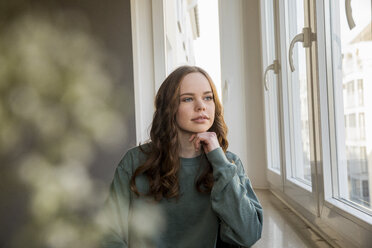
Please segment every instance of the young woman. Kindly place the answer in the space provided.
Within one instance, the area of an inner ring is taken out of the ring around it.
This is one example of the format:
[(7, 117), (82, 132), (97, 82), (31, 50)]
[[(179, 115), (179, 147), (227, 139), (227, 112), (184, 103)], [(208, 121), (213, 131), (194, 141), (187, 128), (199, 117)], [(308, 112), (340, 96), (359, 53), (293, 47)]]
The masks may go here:
[[(155, 103), (156, 110), (154, 114), (150, 135), (151, 141), (128, 151), (118, 166), (113, 180), (107, 205), (110, 216), (109, 229), (103, 247), (172, 247), (212, 248), (220, 246), (222, 242), (238, 246), (251, 246), (261, 237), (263, 213), (262, 208), (245, 173), (244, 168), (238, 156), (228, 151), (227, 128), (224, 121), (222, 107), (212, 80), (203, 69), (193, 66), (182, 66), (173, 71), (165, 80), (157, 93)], [(145, 229), (157, 212), (149, 213), (151, 208), (140, 208), (141, 204), (159, 207), (164, 225), (155, 226), (157, 233), (155, 237), (146, 236), (146, 241), (139, 246), (137, 232)]]

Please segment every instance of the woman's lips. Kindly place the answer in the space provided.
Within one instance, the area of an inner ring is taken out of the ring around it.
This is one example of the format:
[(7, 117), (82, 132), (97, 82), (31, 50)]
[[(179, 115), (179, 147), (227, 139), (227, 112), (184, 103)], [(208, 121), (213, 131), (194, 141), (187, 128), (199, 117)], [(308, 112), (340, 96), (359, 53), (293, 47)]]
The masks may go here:
[(207, 122), (209, 118), (207, 117), (201, 116), (203, 117), (199, 117), (192, 119), (192, 121), (198, 123), (202, 123)]

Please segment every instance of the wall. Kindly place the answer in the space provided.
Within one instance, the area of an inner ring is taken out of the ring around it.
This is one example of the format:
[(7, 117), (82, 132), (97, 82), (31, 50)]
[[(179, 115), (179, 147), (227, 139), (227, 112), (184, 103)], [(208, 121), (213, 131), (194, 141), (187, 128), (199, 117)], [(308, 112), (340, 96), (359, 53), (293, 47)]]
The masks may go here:
[(127, 149), (136, 145), (135, 126), (135, 118), (133, 72), (132, 37), (130, 0), (117, 0), (108, 2), (96, 0), (81, 0), (79, 1), (60, 1), (59, 10), (75, 10), (86, 16), (90, 24), (92, 34), (102, 46), (106, 54), (109, 59), (109, 63), (112, 67), (108, 69), (113, 78), (113, 83), (116, 85), (124, 86), (125, 91), (118, 101), (123, 100), (122, 115), (125, 119), (126, 136), (124, 140), (118, 145), (116, 150), (113, 150), (109, 153), (105, 152), (100, 154), (99, 158), (96, 162), (94, 167), (93, 174), (104, 179), (106, 183), (110, 183), (117, 164)]
[(229, 134), (230, 150), (239, 155), (246, 168), (246, 172), (255, 188), (267, 188), (265, 146), (263, 95), (263, 88), (261, 70), (259, 15), (259, 1), (235, 1), (219, 0), (221, 59), (221, 80), (222, 84), (225, 114), (225, 119), (229, 128)]

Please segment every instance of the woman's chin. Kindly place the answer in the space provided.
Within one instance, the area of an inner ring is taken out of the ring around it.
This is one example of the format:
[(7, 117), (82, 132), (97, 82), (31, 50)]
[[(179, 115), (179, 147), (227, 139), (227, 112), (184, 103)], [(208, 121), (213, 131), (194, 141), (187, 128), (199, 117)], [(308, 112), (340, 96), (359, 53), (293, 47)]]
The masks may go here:
[(209, 128), (203, 127), (198, 127), (196, 128), (184, 128), (186, 129), (179, 128), (179, 129), (181, 132), (194, 134), (195, 133), (201, 133), (206, 132), (210, 129)]
[(196, 128), (190, 129), (190, 132), (195, 133), (200, 133), (207, 132), (209, 128), (205, 128), (199, 127), (201, 128)]

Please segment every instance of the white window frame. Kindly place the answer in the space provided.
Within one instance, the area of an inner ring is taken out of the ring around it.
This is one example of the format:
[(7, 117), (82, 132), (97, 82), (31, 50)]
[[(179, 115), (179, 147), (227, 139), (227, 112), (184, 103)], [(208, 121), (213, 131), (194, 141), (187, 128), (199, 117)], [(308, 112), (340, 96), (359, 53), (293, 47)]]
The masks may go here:
[[(316, 183), (316, 201), (318, 201), (319, 210), (318, 214), (310, 212), (304, 207), (303, 202), (296, 200), (288, 194), (297, 182), (287, 181), (284, 185), (284, 190), (280, 190), (273, 181), (271, 170), (267, 170), (268, 178), (270, 185), (270, 189), (286, 203), (291, 208), (297, 213), (319, 234), (333, 245), (343, 247), (358, 247), (367, 246), (372, 243), (372, 229), (371, 216), (355, 208), (350, 204), (337, 198), (338, 193), (338, 186), (331, 184), (339, 179), (334, 166), (337, 162), (335, 154), (331, 154), (331, 146), (335, 147), (336, 143), (335, 134), (329, 124), (329, 116), (334, 116), (329, 111), (327, 102), (333, 102), (328, 93), (330, 89), (325, 82), (332, 80), (331, 69), (331, 64), (327, 63), (327, 58), (331, 58), (331, 52), (326, 49), (330, 45), (325, 41), (330, 39), (328, 30), (330, 27), (326, 20), (325, 15), (327, 4), (329, 9), (329, 2), (324, 0), (312, 0), (310, 6), (310, 12), (312, 13), (311, 26), (316, 27), (317, 43), (326, 45), (317, 46), (317, 51), (313, 52), (318, 56), (311, 55), (313, 60), (318, 64), (317, 68), (313, 69), (318, 75), (317, 83), (314, 87), (315, 92), (315, 98), (319, 98), (319, 102), (315, 100), (313, 107), (316, 109), (314, 119), (315, 128), (314, 143), (317, 145), (315, 151), (317, 174), (318, 175)], [(289, 125), (289, 114), (284, 105), (285, 105), (288, 98), (288, 90), (284, 83), (281, 87), (281, 99), (282, 131), (288, 133)], [(292, 158), (288, 144), (290, 144), (290, 137), (282, 135), (282, 142), (283, 146), (281, 156), (283, 157), (284, 177), (289, 173), (285, 165), (291, 164)], [(287, 50), (286, 45), (282, 42), (277, 45), (281, 48), (278, 51), (282, 71), (289, 70), (287, 63)], [(285, 40), (285, 35), (282, 30), (278, 35), (281, 41)], [(278, 22), (282, 27), (285, 21), (283, 17), (279, 17)], [(282, 13), (284, 10), (277, 4), (278, 11)], [(287, 80), (285, 73), (281, 77), (282, 81)]]
[[(264, 92), (264, 99), (266, 111), (265, 112), (265, 126), (266, 146), (267, 168), (270, 174), (275, 174), (270, 177), (282, 174), (281, 169), (282, 169), (281, 162), (281, 147), (280, 143), (281, 137), (280, 112), (279, 87), (279, 77), (271, 71), (269, 71), (266, 76), (266, 80), (268, 85), (268, 90)], [(270, 41), (266, 37), (268, 26), (271, 24), (264, 22), (267, 21), (262, 19), (261, 24), (262, 36), (261, 34), (262, 44), (262, 76), (268, 66), (273, 63), (276, 58), (277, 60), (277, 54), (276, 50), (278, 49), (276, 45), (275, 39)], [(276, 20), (275, 5), (276, 1), (271, 0), (267, 1), (268, 0), (263, 1), (261, 0), (261, 4), (260, 8), (261, 16), (266, 16), (266, 5), (271, 1), (273, 5), (273, 22), (274, 39), (276, 36)], [(269, 52), (274, 53), (271, 61), (268, 60), (269, 54), (267, 47), (268, 43), (275, 46), (275, 50)], [(272, 138), (273, 136), (278, 138), (278, 142), (271, 142), (276, 138)], [(273, 105), (277, 106), (277, 110), (273, 109)], [(276, 123), (278, 127), (273, 127)], [(276, 163), (280, 165), (273, 165)]]
[(134, 86), (135, 100), (136, 136), (137, 143), (144, 142), (149, 139), (149, 128), (151, 123), (154, 110), (154, 101), (155, 95), (166, 75), (166, 43), (164, 23), (164, 0), (131, 0), (132, 43), (133, 53)]
[[(320, 110), (322, 122), (321, 127), (322, 138), (323, 170), (324, 178), (331, 178), (331, 180), (324, 180), (324, 194), (325, 206), (368, 230), (372, 231), (372, 215), (365, 212), (348, 201), (340, 199), (340, 194), (339, 189), (348, 191), (348, 185), (339, 188), (339, 175), (336, 173), (340, 170), (344, 172), (342, 176), (347, 178), (347, 169), (345, 164), (343, 170), (338, 168), (342, 162), (337, 160), (336, 147), (341, 148), (343, 144), (337, 144), (337, 140), (340, 142), (345, 139), (336, 139), (335, 121), (339, 122), (343, 121), (343, 116), (336, 120), (333, 117), (335, 116), (333, 103), (335, 97), (338, 104), (342, 104), (343, 95), (335, 96), (332, 94), (333, 90), (333, 84), (329, 83), (328, 85), (324, 84), (320, 85)], [(319, 10), (318, 17), (324, 20), (324, 26), (318, 24), (318, 32), (317, 36), (318, 42), (326, 45), (317, 47), (320, 59), (318, 60), (319, 66), (319, 81), (325, 80), (328, 82), (333, 82), (332, 67), (332, 60), (327, 62), (326, 58), (332, 58), (332, 53), (331, 49), (327, 49), (331, 44), (330, 30), (331, 28), (330, 20), (328, 15), (330, 6), (330, 2), (325, 2), (324, 11)], [(345, 151), (338, 152), (345, 155)], [(346, 157), (340, 160), (346, 161)], [(337, 136), (345, 134), (338, 133)]]

